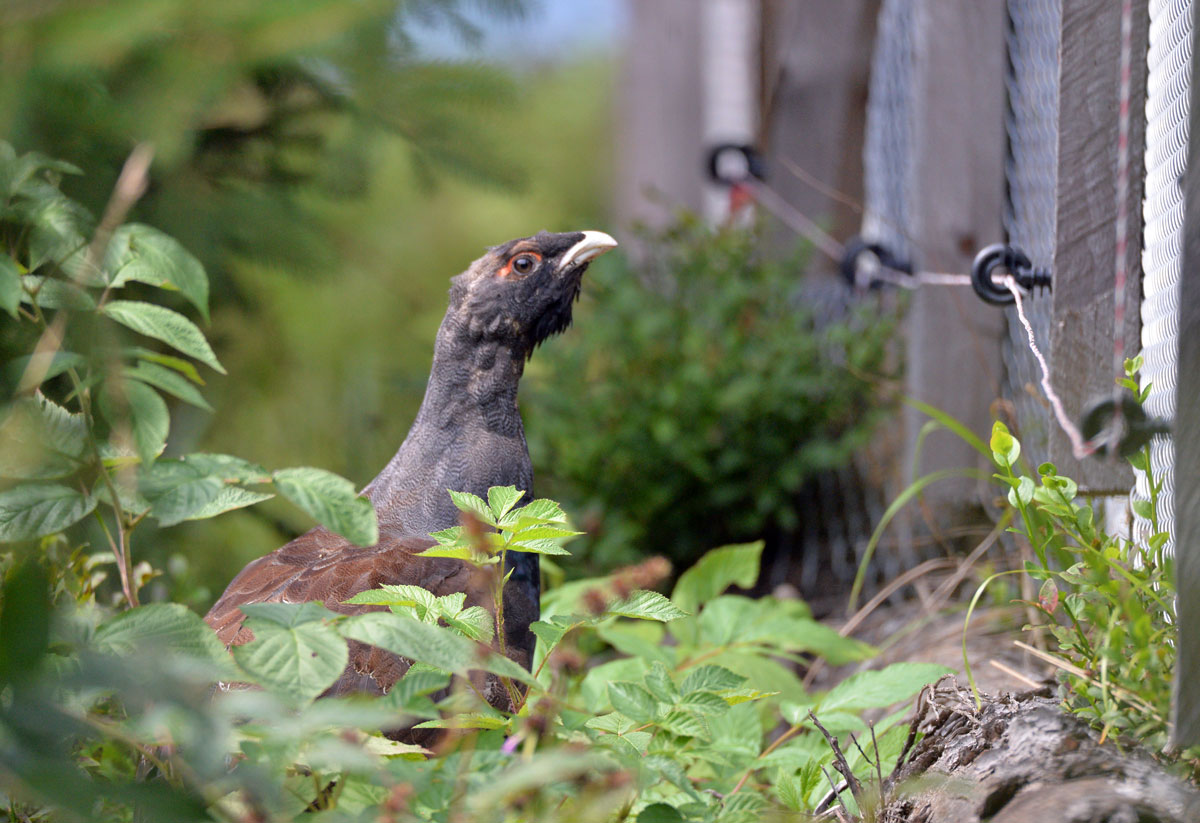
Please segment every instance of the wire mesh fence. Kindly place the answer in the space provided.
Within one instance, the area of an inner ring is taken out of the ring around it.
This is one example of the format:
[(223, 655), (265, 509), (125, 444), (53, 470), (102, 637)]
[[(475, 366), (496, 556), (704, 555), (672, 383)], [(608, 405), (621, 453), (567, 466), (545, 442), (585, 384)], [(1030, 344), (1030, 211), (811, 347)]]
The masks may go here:
[[(1005, 167), (1007, 192), (1004, 226), (1009, 242), (1023, 250), (1035, 267), (1052, 268), (1055, 244), (1057, 129), (1061, 0), (1010, 0), (1006, 43), (1008, 56), (1006, 129), (1009, 144)], [(1011, 404), (1023, 446), (1034, 466), (1049, 458), (1049, 430), (1054, 423), (1038, 385), (1041, 375), (1014, 307), (1006, 309), (1008, 333), (1002, 345), (1005, 370), (1005, 398)], [(1027, 315), (1045, 354), (1050, 357), (1051, 300), (1028, 300)]]

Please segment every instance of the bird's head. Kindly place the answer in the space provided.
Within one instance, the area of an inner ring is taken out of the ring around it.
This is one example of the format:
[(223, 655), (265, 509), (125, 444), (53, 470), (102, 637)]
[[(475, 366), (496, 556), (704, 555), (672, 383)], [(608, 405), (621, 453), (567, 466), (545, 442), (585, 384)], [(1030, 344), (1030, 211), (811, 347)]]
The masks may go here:
[(544, 231), (532, 236), (513, 240), (492, 248), (451, 282), (451, 312), (474, 339), (508, 343), (528, 354), (545, 339), (566, 329), (572, 321), (572, 306), (580, 291), (582, 276), (591, 260), (618, 245), (609, 234), (597, 231), (550, 233)]

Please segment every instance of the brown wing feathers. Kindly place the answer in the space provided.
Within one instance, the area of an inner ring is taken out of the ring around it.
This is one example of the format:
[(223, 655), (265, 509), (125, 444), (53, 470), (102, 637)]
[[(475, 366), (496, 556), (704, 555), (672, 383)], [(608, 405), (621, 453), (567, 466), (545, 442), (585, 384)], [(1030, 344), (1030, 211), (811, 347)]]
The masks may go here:
[[(531, 492), (532, 468), (517, 403), (517, 390), (526, 360), (541, 342), (567, 328), (587, 263), (617, 243), (603, 232), (542, 233), (493, 248), (452, 281), (449, 307), (436, 336), (431, 374), (416, 420), (392, 461), (363, 491), (375, 507), (385, 533), (378, 544), (364, 550), (319, 527), (246, 566), (205, 618), (227, 646), (252, 640), (239, 607), (247, 603), (321, 601), (332, 610), (351, 615), (383, 607), (343, 605), (353, 594), (388, 584), (414, 584), (440, 595), (464, 591), (467, 603), (495, 611), (485, 581), (458, 560), (413, 556), (432, 543), (424, 536), (457, 523), (458, 513), (446, 490), (453, 489), (486, 497), (488, 486), (513, 486)], [(527, 626), (539, 615), (540, 578), (537, 555), (514, 552), (508, 558), (509, 581), (504, 591), (506, 646), (512, 658), (528, 667), (535, 641)], [(408, 668), (407, 660), (352, 641), (350, 664), (329, 693), (356, 691), (386, 692)]]

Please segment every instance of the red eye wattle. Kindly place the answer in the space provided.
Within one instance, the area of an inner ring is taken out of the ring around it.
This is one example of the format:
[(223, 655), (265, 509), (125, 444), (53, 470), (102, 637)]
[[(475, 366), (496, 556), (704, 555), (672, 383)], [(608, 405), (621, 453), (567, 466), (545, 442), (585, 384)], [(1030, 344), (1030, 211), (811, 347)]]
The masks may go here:
[(541, 260), (541, 255), (531, 252), (523, 252), (510, 259), (500, 274), (504, 275), (515, 274), (521, 276), (527, 275), (533, 272), (538, 264)]

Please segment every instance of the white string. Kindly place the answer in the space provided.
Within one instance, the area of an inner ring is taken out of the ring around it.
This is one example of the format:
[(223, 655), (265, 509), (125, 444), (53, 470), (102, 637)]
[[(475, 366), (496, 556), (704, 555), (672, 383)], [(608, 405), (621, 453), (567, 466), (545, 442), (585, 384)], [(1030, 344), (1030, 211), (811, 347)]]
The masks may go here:
[(1033, 328), (1024, 311), (1022, 293), (1013, 276), (1009, 275), (1004, 278), (1003, 283), (1013, 295), (1019, 320), (1026, 332), (1030, 349), (1038, 363), (1042, 373), (1041, 387), (1051, 405), (1058, 423), (1071, 442), (1073, 455), (1078, 461), (1096, 452), (1097, 447), (1094, 441), (1086, 441), (1066, 413), (1062, 401), (1051, 385), (1047, 362), (1037, 344)]
[[(1090, 441), (1086, 440), (1067, 414), (1061, 399), (1051, 384), (1047, 362), (1037, 343), (1033, 328), (1024, 311), (1023, 294), (1014, 277), (1010, 274), (1004, 277), (1003, 283), (1013, 295), (1019, 320), (1025, 331), (1030, 349), (1038, 363), (1042, 374), (1041, 387), (1051, 405), (1058, 424), (1070, 441), (1075, 459), (1080, 460), (1096, 452), (1099, 447), (1110, 435), (1107, 428)], [(840, 264), (845, 249), (842, 245), (770, 188), (760, 182), (752, 182), (749, 187), (756, 200), (786, 225), (813, 242), (818, 249)], [(873, 278), (905, 289), (914, 290), (924, 285), (970, 286), (973, 281), (969, 275), (947, 273), (919, 272), (910, 275), (881, 266), (871, 274)], [(1119, 431), (1112, 431), (1110, 437), (1115, 441)]]

